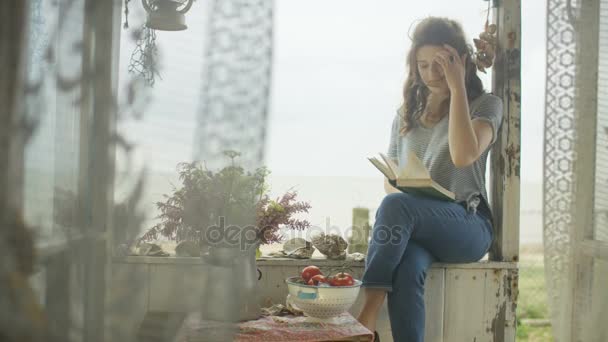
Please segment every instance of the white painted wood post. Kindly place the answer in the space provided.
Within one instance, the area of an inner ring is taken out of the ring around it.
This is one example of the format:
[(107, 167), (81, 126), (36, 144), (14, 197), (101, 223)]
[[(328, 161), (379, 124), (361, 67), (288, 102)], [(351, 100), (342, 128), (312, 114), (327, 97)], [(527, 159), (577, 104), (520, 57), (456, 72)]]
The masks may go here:
[(585, 255), (582, 248), (585, 241), (592, 242), (594, 237), (594, 213), (596, 157), (596, 145), (598, 105), (598, 79), (600, 15), (600, 0), (587, 0), (579, 3), (580, 10), (573, 24), (576, 32), (576, 65), (575, 102), (574, 149), (575, 161), (573, 165), (574, 173), (574, 201), (571, 207), (572, 223), (573, 228), (571, 261), (572, 271), (570, 275), (571, 292), (567, 294), (572, 300), (572, 306), (570, 322), (564, 322), (567, 326), (564, 332), (570, 331), (570, 341), (596, 341), (598, 337), (594, 337), (592, 296), (594, 277), (594, 257)]
[(520, 94), (521, 72), (521, 0), (493, 0), (495, 5), (494, 14), (494, 21), (498, 28), (498, 39), (496, 59), (493, 71), (493, 93), (502, 98), (504, 107), (503, 112), (504, 117), (501, 130), (491, 154), (491, 204), (493, 212), (495, 233), (494, 242), (490, 252), (490, 259), (494, 261), (519, 261), (519, 225), (520, 181), (520, 121), (521, 101)]

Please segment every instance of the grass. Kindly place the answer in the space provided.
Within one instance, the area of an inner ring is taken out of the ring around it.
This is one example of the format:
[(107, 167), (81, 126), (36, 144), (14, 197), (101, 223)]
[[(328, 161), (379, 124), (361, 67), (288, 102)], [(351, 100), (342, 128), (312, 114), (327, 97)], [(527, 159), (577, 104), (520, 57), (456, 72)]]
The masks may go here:
[(536, 255), (522, 255), (519, 272), (519, 292), (517, 312), (518, 324), (516, 341), (542, 342), (547, 341), (553, 341), (551, 326), (530, 326), (522, 323), (522, 319), (549, 319), (549, 314), (542, 256)]
[(525, 325), (518, 325), (516, 339), (516, 341), (537, 342), (553, 341), (552, 332), (550, 326), (540, 327), (533, 327)]

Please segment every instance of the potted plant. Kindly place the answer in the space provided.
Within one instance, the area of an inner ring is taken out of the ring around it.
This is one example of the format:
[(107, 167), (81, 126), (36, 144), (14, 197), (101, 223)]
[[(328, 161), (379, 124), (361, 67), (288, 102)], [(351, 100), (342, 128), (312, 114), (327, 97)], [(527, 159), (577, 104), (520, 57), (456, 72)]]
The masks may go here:
[[(239, 156), (238, 152), (226, 150), (225, 155), (231, 159), (231, 164), (216, 172), (208, 170), (200, 163), (180, 163), (178, 167), (180, 186), (174, 186), (172, 193), (164, 196), (164, 200), (156, 203), (160, 213), (158, 217), (160, 221), (143, 235), (139, 241), (155, 240), (160, 236), (179, 242), (185, 241), (196, 245), (204, 251), (203, 256), (210, 273), (205, 288), (205, 303), (203, 315), (208, 319), (224, 321), (254, 319), (259, 317), (260, 312), (257, 294), (256, 249), (261, 244), (277, 242), (282, 239), (280, 229), (284, 227), (292, 229), (302, 230), (311, 226), (308, 221), (295, 218), (295, 214), (308, 212), (310, 204), (296, 200), (297, 195), (296, 191), (289, 191), (275, 200), (270, 199), (265, 181), (269, 173), (267, 169), (262, 167), (248, 173), (241, 167), (236, 165), (234, 160)], [(239, 304), (232, 306), (226, 303)]]
[(244, 238), (249, 245), (269, 244), (281, 241), (283, 237), (279, 231), (283, 228), (302, 230), (307, 229), (311, 224), (306, 220), (296, 218), (295, 214), (308, 213), (311, 204), (297, 200), (297, 191), (289, 190), (277, 199), (271, 199), (266, 181), (269, 171), (264, 167), (258, 168), (252, 172), (247, 172), (241, 167), (235, 164), (235, 160), (239, 155), (237, 151), (226, 151), (225, 155), (231, 159), (231, 164), (216, 172), (207, 170), (203, 163), (179, 163), (177, 167), (181, 186), (173, 186), (172, 194), (164, 194), (164, 200), (156, 203), (160, 213), (158, 216), (159, 222), (142, 235), (140, 241), (157, 240), (160, 236), (178, 242), (188, 241), (197, 244), (203, 249), (207, 249), (210, 245), (217, 246), (233, 245), (234, 241), (227, 239), (213, 239), (218, 236), (212, 230), (219, 228), (226, 229), (233, 226), (239, 229), (239, 246), (243, 247)]

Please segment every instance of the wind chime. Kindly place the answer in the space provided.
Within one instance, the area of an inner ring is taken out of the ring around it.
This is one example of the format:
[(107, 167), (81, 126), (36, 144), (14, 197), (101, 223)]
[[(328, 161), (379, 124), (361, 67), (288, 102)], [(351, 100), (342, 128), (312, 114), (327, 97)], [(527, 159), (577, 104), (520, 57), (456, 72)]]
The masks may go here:
[[(158, 59), (158, 50), (156, 44), (156, 30), (165, 31), (179, 31), (186, 30), (185, 14), (189, 11), (195, 0), (142, 0), (142, 5), (147, 14), (146, 21), (141, 30), (138, 31), (135, 36), (136, 46), (131, 56), (128, 70), (130, 73), (139, 74), (146, 82), (149, 86), (153, 86), (157, 77), (160, 77), (157, 61)], [(123, 26), (126, 30), (129, 26), (128, 22), (129, 6), (130, 0), (125, 0), (125, 22)]]
[(156, 30), (169, 31), (179, 31), (187, 29), (187, 25), (185, 23), (185, 14), (191, 9), (194, 0), (142, 0), (142, 4), (147, 13), (146, 27)]

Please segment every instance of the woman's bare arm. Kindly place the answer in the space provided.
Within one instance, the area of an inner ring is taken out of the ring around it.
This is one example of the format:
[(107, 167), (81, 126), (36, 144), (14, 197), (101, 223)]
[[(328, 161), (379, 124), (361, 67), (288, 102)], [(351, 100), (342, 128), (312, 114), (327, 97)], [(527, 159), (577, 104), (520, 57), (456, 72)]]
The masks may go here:
[(465, 88), (455, 89), (452, 93), (450, 104), (449, 139), (449, 148), (451, 157), (453, 162), (456, 167), (465, 167), (474, 163), (489, 146), (493, 137), (493, 132), (491, 126), (487, 122), (479, 120), (471, 120), (469, 113), (469, 109), (466, 97), (466, 89)]
[(493, 134), (492, 127), (487, 122), (479, 120), (471, 120), (469, 110), (465, 80), (465, 66), (466, 56), (459, 56), (458, 52), (451, 46), (445, 45), (445, 50), (441, 51), (436, 54), (436, 61), (443, 67), (444, 74), (450, 90), (449, 121), (448, 137), (449, 141), (449, 149), (452, 160), (455, 166), (461, 168), (466, 167), (474, 163), (489, 146), (493, 138)]

